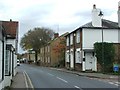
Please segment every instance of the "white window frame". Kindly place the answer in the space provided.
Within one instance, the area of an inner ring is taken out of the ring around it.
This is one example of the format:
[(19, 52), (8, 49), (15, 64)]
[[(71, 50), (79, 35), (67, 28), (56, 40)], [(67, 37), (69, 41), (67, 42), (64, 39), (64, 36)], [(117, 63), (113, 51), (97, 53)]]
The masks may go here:
[(50, 63), (50, 57), (48, 57), (48, 63)]
[(5, 75), (9, 75), (10, 69), (10, 64), (9, 66), (11, 57), (10, 54), (10, 50), (6, 50), (6, 54), (5, 65)]
[(77, 33), (76, 38), (76, 42), (79, 43), (80, 43), (80, 31), (79, 30), (75, 33)]
[(73, 45), (73, 34), (74, 33), (70, 34), (70, 45)]
[(75, 54), (76, 58), (75, 63), (82, 63), (81, 58), (81, 51), (80, 50), (76, 50), (76, 54), (75, 52), (76, 56)]
[(69, 46), (69, 36), (67, 36), (67, 38), (66, 45)]
[(50, 52), (50, 46), (48, 46), (48, 52)]
[(66, 52), (66, 62), (69, 62), (69, 56), (70, 54), (68, 49)]

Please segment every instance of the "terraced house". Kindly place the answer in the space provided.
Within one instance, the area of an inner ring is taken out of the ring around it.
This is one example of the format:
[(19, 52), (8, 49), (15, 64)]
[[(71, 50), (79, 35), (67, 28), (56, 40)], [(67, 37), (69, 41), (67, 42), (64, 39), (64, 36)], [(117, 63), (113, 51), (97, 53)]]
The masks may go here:
[(11, 21), (0, 21), (0, 89), (1, 89), (7, 86), (10, 86), (13, 75), (14, 77), (16, 73), (17, 57), (17, 52), (18, 36), (18, 23), (19, 22), (15, 21), (9, 20)]
[(76, 29), (72, 32), (67, 35), (66, 36), (66, 58), (65, 62), (66, 64), (66, 68), (77, 69), (75, 70), (84, 71), (96, 71), (98, 70), (98, 66), (97, 59), (95, 56), (94, 49), (94, 43), (97, 42), (105, 42), (117, 44), (120, 44), (119, 38), (120, 32), (120, 28), (119, 30), (120, 24), (120, 4), (119, 2), (118, 9), (118, 24), (117, 22), (113, 22), (108, 20), (102, 19), (102, 16), (100, 16), (101, 12), (101, 10), (97, 8), (96, 9), (96, 5), (93, 5), (92, 16), (92, 21), (85, 24)]
[(49, 42), (45, 47), (40, 48), (39, 60), (40, 64), (40, 65), (45, 66), (61, 66), (60, 62), (61, 64), (62, 60), (64, 64), (64, 60), (65, 46), (65, 35), (69, 34), (67, 33), (66, 33), (60, 36), (58, 35), (60, 34), (56, 33), (54, 35), (54, 39)]

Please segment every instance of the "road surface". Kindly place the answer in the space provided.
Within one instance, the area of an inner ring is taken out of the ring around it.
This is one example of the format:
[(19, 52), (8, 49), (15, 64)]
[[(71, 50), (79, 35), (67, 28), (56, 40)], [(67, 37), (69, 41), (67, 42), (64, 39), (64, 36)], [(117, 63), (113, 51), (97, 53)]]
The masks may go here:
[[(88, 77), (83, 76), (79, 76), (75, 74), (68, 73), (60, 71), (50, 68), (46, 67), (42, 67), (34, 65), (24, 64), (20, 64), (22, 65), (18, 68), (21, 70), (26, 73), (27, 73), (27, 74), (29, 77), (31, 81), (34, 88), (74, 88), (82, 90), (85, 90), (85, 88), (96, 88), (93, 90), (97, 90), (97, 88), (104, 88), (108, 88), (108, 90), (110, 90), (111, 87), (114, 90), (113, 88), (118, 88), (118, 86), (111, 84), (107, 82), (100, 81), (96, 79), (92, 79)], [(100, 90), (102, 89), (98, 89)], [(105, 90), (107, 89), (105, 89), (103, 89)]]

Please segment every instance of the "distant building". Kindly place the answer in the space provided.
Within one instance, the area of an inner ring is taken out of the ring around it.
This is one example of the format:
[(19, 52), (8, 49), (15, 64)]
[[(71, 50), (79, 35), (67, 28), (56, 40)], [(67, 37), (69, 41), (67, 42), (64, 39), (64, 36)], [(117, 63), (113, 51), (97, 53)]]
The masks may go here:
[(63, 61), (65, 56), (63, 55), (66, 53), (60, 50), (64, 49), (65, 52), (65, 36), (65, 35), (69, 33), (66, 33), (60, 36), (59, 36), (58, 32), (57, 35), (55, 32), (54, 39), (50, 41), (47, 45), (41, 48), (40, 47), (40, 52), (39, 57), (40, 65), (45, 66), (55, 66), (60, 65), (60, 62), (62, 59)]
[[(77, 69), (75, 70), (86, 71), (97, 71), (98, 69), (97, 64), (98, 66), (97, 59), (95, 56), (94, 49), (94, 43), (98, 42), (102, 42), (102, 38), (103, 40), (103, 42), (115, 43), (116, 44), (120, 43), (119, 36), (120, 38), (120, 31), (119, 27), (120, 27), (119, 21), (118, 23), (103, 19), (102, 18), (102, 17), (98, 15), (101, 13), (100, 9), (96, 8), (96, 5), (93, 5), (92, 16), (92, 21), (82, 26), (81, 26), (72, 32), (67, 35), (66, 36), (66, 52), (65, 57), (66, 55), (66, 62), (65, 60), (66, 66), (66, 68)], [(118, 10), (118, 22), (120, 18), (120, 8)], [(103, 39), (102, 36), (102, 29), (103, 31)], [(119, 6), (120, 7), (120, 3)]]

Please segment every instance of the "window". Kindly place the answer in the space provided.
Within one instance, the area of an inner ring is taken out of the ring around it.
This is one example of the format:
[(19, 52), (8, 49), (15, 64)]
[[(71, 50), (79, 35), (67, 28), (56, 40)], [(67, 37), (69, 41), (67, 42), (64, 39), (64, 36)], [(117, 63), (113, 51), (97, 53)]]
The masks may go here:
[(70, 37), (70, 45), (74, 44), (73, 43), (73, 34), (71, 34)]
[(66, 45), (69, 46), (69, 36), (67, 36), (67, 38)]
[(80, 31), (78, 29), (76, 37), (76, 42), (79, 43), (80, 43)]
[(69, 51), (67, 51), (66, 54), (66, 62), (69, 62)]
[(50, 47), (48, 45), (48, 52), (50, 52)]
[(76, 51), (76, 63), (81, 63), (81, 55), (80, 51)]
[(42, 54), (42, 47), (40, 50)]
[(9, 67), (11, 57), (10, 56), (10, 51), (8, 50), (6, 50), (6, 54), (5, 65), (5, 75), (9, 75), (10, 68)]
[(48, 57), (48, 63), (50, 63), (50, 57)]
[(46, 63), (48, 63), (48, 59), (47, 61), (48, 58), (46, 56)]

